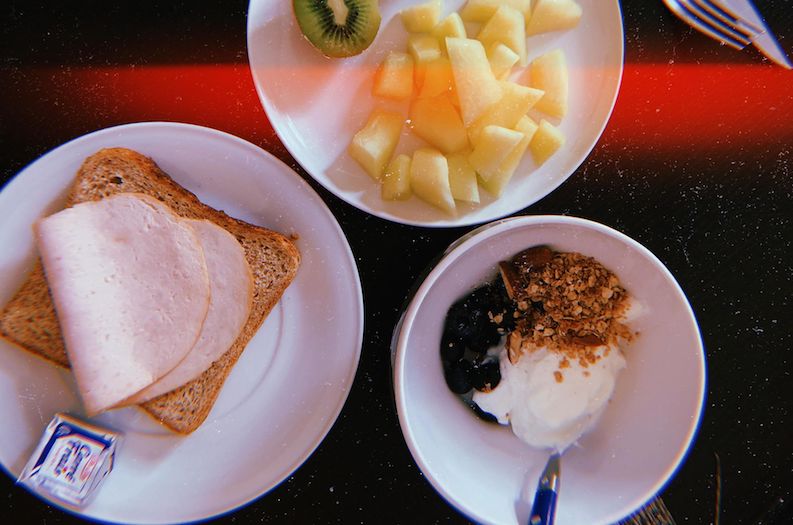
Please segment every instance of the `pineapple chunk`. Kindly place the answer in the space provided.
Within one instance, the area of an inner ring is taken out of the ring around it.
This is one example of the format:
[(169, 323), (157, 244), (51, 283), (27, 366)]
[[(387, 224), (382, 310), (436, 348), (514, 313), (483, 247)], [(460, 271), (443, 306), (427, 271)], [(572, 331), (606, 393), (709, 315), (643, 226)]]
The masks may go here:
[(421, 33), (431, 31), (438, 23), (442, 9), (442, 0), (431, 0), (425, 3), (416, 5), (403, 9), (400, 13), (401, 19), (406, 30), (412, 33)]
[(441, 57), (427, 62), (422, 66), (422, 82), (417, 97), (420, 98), (431, 98), (443, 95), (450, 96), (451, 100), (456, 102), (457, 97), (454, 91), (454, 81), (450, 63), (446, 57)]
[(518, 122), (515, 129), (523, 134), (523, 138), (509, 154), (502, 163), (497, 172), (487, 180), (479, 179), (484, 189), (496, 197), (500, 196), (507, 184), (511, 179), (522, 159), (531, 140), (538, 128), (537, 124), (530, 118), (524, 114)]
[(412, 56), (406, 53), (398, 52), (389, 52), (375, 75), (373, 90), (373, 95), (378, 96), (399, 99), (407, 98), (413, 92), (413, 60)]
[(474, 169), (470, 164), (468, 160), (469, 151), (464, 151), (447, 155), (447, 160), (449, 172), (449, 181), (452, 195), (455, 200), (474, 203), (479, 203), (480, 199), (476, 173)]
[(552, 31), (569, 29), (574, 27), (578, 24), (582, 14), (582, 8), (573, 0), (537, 0), (530, 16), (527, 16), (526, 32), (527, 36)]
[(544, 96), (535, 105), (536, 109), (551, 116), (562, 118), (568, 111), (568, 71), (564, 52), (560, 49), (556, 49), (541, 56), (532, 61), (530, 69), (531, 81), (532, 86), (545, 92)]
[(514, 128), (522, 116), (526, 114), (543, 96), (543, 92), (539, 90), (508, 81), (500, 81), (502, 96), (498, 102), (489, 107), (487, 111), (468, 128), (468, 135), (472, 143), (476, 143), (482, 130), (489, 125), (496, 125), (508, 128)]
[(460, 13), (462, 19), (467, 22), (483, 23), (487, 21), (497, 10), (502, 5), (506, 5), (515, 9), (522, 13), (527, 21), (531, 11), (531, 0), (469, 0)]
[(487, 50), (487, 54), (493, 73), (497, 79), (504, 79), (508, 77), (511, 72), (511, 68), (520, 60), (520, 56), (506, 45), (500, 42), (493, 42)]
[(492, 104), (498, 101), (501, 96), (501, 89), (490, 67), (483, 45), (478, 40), (447, 37), (446, 42), (462, 117), (465, 125), (472, 123), (478, 117)]
[(529, 148), (535, 161), (538, 165), (542, 164), (558, 150), (565, 142), (565, 137), (560, 129), (543, 119), (540, 122), (539, 126), (530, 143)]
[(443, 52), (446, 53), (445, 37), (467, 38), (466, 30), (463, 21), (458, 13), (453, 12), (435, 26), (432, 30), (431, 34), (439, 40)]
[(483, 129), (469, 157), (469, 162), (483, 180), (486, 181), (498, 173), (500, 167), (524, 136), (520, 131), (490, 124)]
[(519, 55), (521, 64), (525, 66), (527, 53), (525, 29), (525, 21), (523, 15), (517, 10), (506, 5), (502, 5), (497, 9), (493, 15), (484, 25), (477, 36), (477, 39), (482, 42), (485, 47), (489, 47), (495, 42), (502, 42)]
[(413, 193), (423, 200), (453, 215), (456, 208), (451, 192), (449, 181), (448, 164), (446, 158), (438, 150), (423, 148), (414, 152), (410, 168), (410, 183)]
[(375, 181), (380, 181), (384, 170), (391, 157), (398, 143), (405, 117), (396, 113), (375, 109), (370, 115), (366, 125), (355, 134), (347, 151)]
[(459, 114), (447, 96), (416, 99), (410, 107), (410, 120), (413, 132), (431, 145), (445, 153), (449, 153), (461, 150), (469, 146), (467, 133)]
[(408, 155), (400, 154), (391, 161), (383, 174), (381, 190), (381, 196), (383, 200), (407, 200), (412, 194), (410, 186), (410, 169), (411, 159)]

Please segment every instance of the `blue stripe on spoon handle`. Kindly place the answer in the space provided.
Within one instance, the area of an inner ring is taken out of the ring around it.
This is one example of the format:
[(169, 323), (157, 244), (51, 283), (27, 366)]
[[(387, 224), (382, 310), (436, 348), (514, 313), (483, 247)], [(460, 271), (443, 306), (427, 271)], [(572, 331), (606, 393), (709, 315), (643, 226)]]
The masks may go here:
[(555, 491), (548, 489), (541, 489), (536, 492), (529, 520), (529, 525), (552, 525), (554, 522), (557, 494)]

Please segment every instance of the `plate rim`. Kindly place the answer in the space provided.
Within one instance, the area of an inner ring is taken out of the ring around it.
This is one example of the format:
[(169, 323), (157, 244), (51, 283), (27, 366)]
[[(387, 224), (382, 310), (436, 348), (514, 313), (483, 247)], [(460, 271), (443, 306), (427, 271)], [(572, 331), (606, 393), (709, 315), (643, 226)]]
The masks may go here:
[[(277, 476), (264, 487), (258, 487), (241, 498), (233, 499), (220, 506), (224, 509), (196, 517), (185, 516), (175, 521), (173, 517), (166, 519), (151, 519), (141, 522), (155, 524), (178, 523), (193, 523), (220, 517), (239, 510), (257, 500), (276, 488), (292, 475), (312, 456), (333, 428), (350, 396), (360, 363), (364, 331), (364, 309), (362, 283), (354, 254), (344, 231), (336, 218), (320, 195), (295, 171), (273, 154), (247, 140), (227, 132), (201, 125), (171, 121), (154, 120), (121, 124), (98, 129), (70, 139), (41, 154), (11, 177), (0, 189), (0, 207), (12, 193), (21, 191), (26, 183), (26, 173), (32, 172), (37, 166), (65, 154), (90, 142), (111, 135), (149, 128), (159, 128), (168, 133), (192, 132), (205, 139), (222, 142), (226, 141), (244, 148), (263, 159), (276, 165), (292, 178), (297, 186), (315, 201), (317, 210), (323, 214), (337, 235), (340, 258), (348, 265), (354, 282), (350, 290), (355, 298), (355, 307), (351, 314), (355, 322), (354, 329), (346, 331), (354, 335), (349, 368), (343, 382), (345, 386), (336, 389), (340, 397), (309, 444), (284, 470), (282, 476)], [(45, 503), (65, 512), (83, 519), (106, 521), (112, 523), (124, 523), (124, 516), (100, 517), (83, 512), (91, 507), (84, 509), (73, 509), (26, 487), (27, 492), (35, 496)], [(0, 469), (14, 481), (18, 475), (10, 466), (0, 463)], [(14, 346), (11, 342), (3, 340), (7, 345)], [(315, 419), (320, 417), (313, 413)]]
[(407, 337), (420, 306), (438, 277), (448, 266), (461, 257), (474, 243), (497, 235), (515, 225), (520, 226), (551, 224), (582, 226), (621, 240), (654, 262), (666, 280), (673, 285), (674, 292), (683, 302), (689, 320), (696, 334), (696, 355), (699, 366), (696, 413), (689, 426), (684, 440), (663, 476), (639, 498), (622, 505), (628, 512), (605, 516), (599, 523), (613, 523), (624, 518), (656, 496), (674, 477), (693, 447), (700, 429), (707, 399), (707, 362), (702, 334), (691, 304), (678, 281), (662, 261), (645, 246), (618, 230), (592, 220), (568, 215), (522, 215), (498, 220), (485, 224), (454, 241), (418, 286), (397, 326), (398, 332), (394, 334), (394, 355), (392, 375), (393, 388), (400, 429), (412, 456), (434, 490), (450, 505), (477, 522), (490, 523), (487, 518), (466, 502), (455, 500), (435, 477), (419, 446), (406, 430), (411, 426), (407, 420), (404, 384)]
[(300, 166), (311, 178), (336, 197), (358, 210), (392, 222), (413, 226), (431, 228), (450, 228), (481, 225), (493, 221), (505, 218), (532, 206), (549, 196), (574, 174), (584, 163), (600, 140), (613, 114), (624, 77), (625, 55), (625, 34), (622, 10), (619, 0), (611, 0), (610, 6), (618, 22), (619, 33), (615, 39), (618, 44), (618, 61), (619, 65), (613, 92), (599, 128), (587, 146), (581, 150), (574, 163), (575, 167), (565, 176), (555, 181), (542, 196), (487, 217), (471, 219), (470, 214), (454, 219), (445, 219), (431, 222), (401, 217), (370, 206), (363, 206), (349, 198), (347, 193), (331, 182), (316, 176), (306, 168), (294, 151), (295, 147), (291, 142), (283, 139), (289, 126), (280, 119), (273, 119), (272, 115), (279, 112), (275, 110), (272, 102), (266, 94), (263, 82), (257, 75), (252, 50), (256, 48), (253, 41), (254, 22), (250, 14), (255, 4), (265, 3), (269, 0), (250, 0), (248, 6), (248, 15), (246, 25), (246, 50), (248, 58), (248, 65), (258, 98), (272, 127), (280, 142)]

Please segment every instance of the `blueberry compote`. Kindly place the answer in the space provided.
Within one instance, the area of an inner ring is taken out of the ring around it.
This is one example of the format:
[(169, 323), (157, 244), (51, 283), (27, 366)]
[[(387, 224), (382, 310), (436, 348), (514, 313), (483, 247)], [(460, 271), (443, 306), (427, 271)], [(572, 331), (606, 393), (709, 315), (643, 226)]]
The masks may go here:
[(450, 390), (464, 399), (480, 417), (490, 421), (495, 421), (494, 417), (482, 411), (471, 400), (472, 389), (486, 392), (495, 388), (501, 379), (498, 356), (488, 350), (497, 346), (504, 336), (514, 327), (514, 304), (508, 295), (502, 279), (498, 278), (477, 288), (454, 303), (447, 312), (440, 348), (440, 353), (446, 382)]

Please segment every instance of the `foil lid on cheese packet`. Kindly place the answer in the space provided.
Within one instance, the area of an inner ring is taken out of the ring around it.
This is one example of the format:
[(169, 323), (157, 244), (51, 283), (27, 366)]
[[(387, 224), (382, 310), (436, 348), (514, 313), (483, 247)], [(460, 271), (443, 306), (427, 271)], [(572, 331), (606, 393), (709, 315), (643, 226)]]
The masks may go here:
[(17, 482), (25, 485), (40, 494), (57, 500), (69, 506), (84, 507), (95, 497), (102, 482), (112, 469), (116, 450), (121, 438), (121, 434), (81, 421), (64, 414), (56, 414), (47, 427), (35, 451), (23, 470)]

